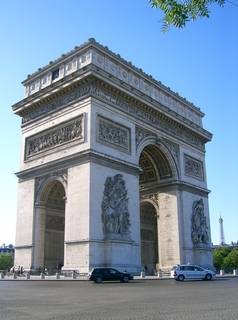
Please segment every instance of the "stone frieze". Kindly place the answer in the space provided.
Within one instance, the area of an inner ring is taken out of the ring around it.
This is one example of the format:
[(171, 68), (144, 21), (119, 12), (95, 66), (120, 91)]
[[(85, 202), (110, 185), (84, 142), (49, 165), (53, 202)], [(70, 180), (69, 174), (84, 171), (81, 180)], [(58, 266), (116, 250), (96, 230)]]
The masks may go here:
[(108, 85), (104, 85), (101, 81), (93, 80), (91, 81), (80, 85), (72, 90), (70, 93), (54, 98), (51, 102), (47, 102), (29, 110), (23, 117), (23, 124), (27, 124), (30, 120), (35, 120), (44, 115), (49, 114), (62, 108), (67, 106), (67, 104), (75, 102), (79, 99), (84, 98), (87, 96), (91, 96), (99, 99), (104, 102), (112, 104), (117, 108), (150, 125), (165, 132), (166, 133), (171, 135), (204, 151), (204, 140), (198, 135), (188, 128), (180, 124), (149, 106), (137, 100), (123, 94), (119, 91)]
[(25, 160), (42, 152), (47, 151), (55, 147), (57, 147), (69, 142), (75, 141), (82, 142), (84, 138), (83, 131), (83, 115), (78, 117), (64, 123), (43, 131), (33, 136), (26, 138), (25, 149)]
[(98, 116), (97, 121), (97, 141), (103, 144), (105, 144), (113, 147), (125, 152), (130, 152), (130, 142), (131, 138), (130, 129), (115, 122), (100, 116)]
[(185, 174), (192, 177), (200, 180), (204, 180), (203, 165), (204, 164), (200, 161), (192, 157), (185, 154), (184, 157)]
[(54, 98), (37, 106), (25, 114), (24, 115), (22, 119), (22, 123), (25, 124), (32, 120), (37, 119), (42, 116), (46, 115), (52, 112), (60, 110), (61, 108), (66, 106), (66, 105), (74, 102), (78, 99), (84, 97), (90, 93), (90, 91), (91, 85), (84, 83), (77, 87), (72, 89), (72, 90)]

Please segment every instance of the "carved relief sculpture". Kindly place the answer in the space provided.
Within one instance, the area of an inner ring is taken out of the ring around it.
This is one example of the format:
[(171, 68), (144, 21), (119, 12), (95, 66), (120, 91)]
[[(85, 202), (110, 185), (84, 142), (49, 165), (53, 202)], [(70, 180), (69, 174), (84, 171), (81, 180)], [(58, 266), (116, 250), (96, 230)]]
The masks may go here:
[(144, 129), (145, 128), (143, 128), (136, 126), (135, 129), (135, 136), (136, 144), (136, 148), (137, 150), (139, 146), (142, 141), (146, 138), (151, 137), (156, 138), (156, 134), (154, 134), (154, 133)]
[(192, 177), (196, 178), (200, 180), (204, 180), (203, 168), (203, 164), (202, 162), (187, 155), (184, 155), (185, 167), (185, 174)]
[(130, 129), (123, 126), (108, 119), (103, 118), (99, 116), (98, 117), (98, 121), (97, 126), (98, 124), (97, 133), (97, 138), (99, 142), (110, 145), (115, 148), (119, 149), (123, 151), (130, 152)]
[(83, 140), (83, 126), (82, 122), (83, 116), (77, 118), (67, 122), (63, 124), (58, 125), (50, 129), (44, 131), (36, 135), (27, 138), (25, 148), (25, 159), (26, 159), (39, 153), (48, 150), (52, 148), (74, 140)]
[(113, 177), (106, 178), (103, 197), (101, 208), (102, 210), (102, 217), (103, 229), (104, 235), (108, 238), (124, 239), (129, 238), (130, 230), (130, 223), (128, 207), (128, 203), (127, 190), (125, 186), (125, 182), (121, 174), (118, 174)]
[(192, 230), (191, 235), (194, 246), (198, 246), (202, 244), (208, 244), (209, 242), (208, 228), (205, 214), (204, 213), (204, 207), (203, 198), (199, 200), (194, 202), (193, 204), (192, 223)]

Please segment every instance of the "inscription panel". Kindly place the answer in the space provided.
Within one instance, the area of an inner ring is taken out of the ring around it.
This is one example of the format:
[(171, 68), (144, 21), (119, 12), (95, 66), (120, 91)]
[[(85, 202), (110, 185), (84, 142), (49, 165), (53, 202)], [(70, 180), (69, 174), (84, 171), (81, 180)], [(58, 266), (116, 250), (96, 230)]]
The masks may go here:
[(98, 116), (97, 119), (97, 141), (103, 144), (108, 145), (121, 151), (128, 153), (130, 152), (131, 146), (130, 147), (131, 136), (130, 129), (124, 126), (113, 121), (100, 116)]
[(194, 158), (185, 154), (184, 157), (185, 173), (186, 175), (200, 180), (204, 180), (203, 164), (201, 161)]
[(26, 138), (25, 149), (25, 160), (29, 159), (33, 156), (37, 155), (41, 153), (60, 146), (72, 141), (83, 142), (84, 140), (83, 119), (84, 115), (80, 115), (80, 116), (71, 120), (43, 131), (38, 134)]

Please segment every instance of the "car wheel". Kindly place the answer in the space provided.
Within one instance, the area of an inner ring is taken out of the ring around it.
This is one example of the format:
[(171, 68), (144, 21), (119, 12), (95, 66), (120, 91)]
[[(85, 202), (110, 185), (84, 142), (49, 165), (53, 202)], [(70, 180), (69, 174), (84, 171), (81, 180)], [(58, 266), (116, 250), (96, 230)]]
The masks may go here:
[(211, 274), (207, 274), (205, 278), (205, 280), (209, 280), (208, 281), (212, 279), (212, 275)]
[(127, 277), (123, 277), (122, 282), (127, 283), (129, 282), (129, 278), (126, 276)]
[(179, 281), (184, 281), (185, 277), (183, 275), (179, 275), (178, 278)]
[(102, 283), (102, 278), (101, 277), (97, 277), (95, 280), (95, 283)]

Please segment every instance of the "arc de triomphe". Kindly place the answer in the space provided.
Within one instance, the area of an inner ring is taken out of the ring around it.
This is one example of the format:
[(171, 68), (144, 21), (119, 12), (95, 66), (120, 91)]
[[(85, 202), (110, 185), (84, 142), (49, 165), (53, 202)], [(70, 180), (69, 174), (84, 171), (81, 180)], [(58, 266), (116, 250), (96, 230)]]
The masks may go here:
[(211, 134), (203, 128), (201, 110), (153, 78), (98, 43), (92, 38), (86, 43), (73, 50), (29, 76), (23, 83), (25, 87), (25, 98), (13, 106), (14, 112), (22, 118), (22, 146), (20, 170), (17, 174), (19, 182), (15, 261), (15, 265), (21, 265), (26, 269), (44, 267), (51, 269), (61, 267), (65, 270), (77, 269), (85, 274), (94, 266), (111, 266), (136, 273), (145, 268), (149, 274), (159, 269), (166, 270), (178, 263), (195, 263), (206, 266), (212, 266), (210, 228), (205, 165), (205, 143), (211, 140)]

